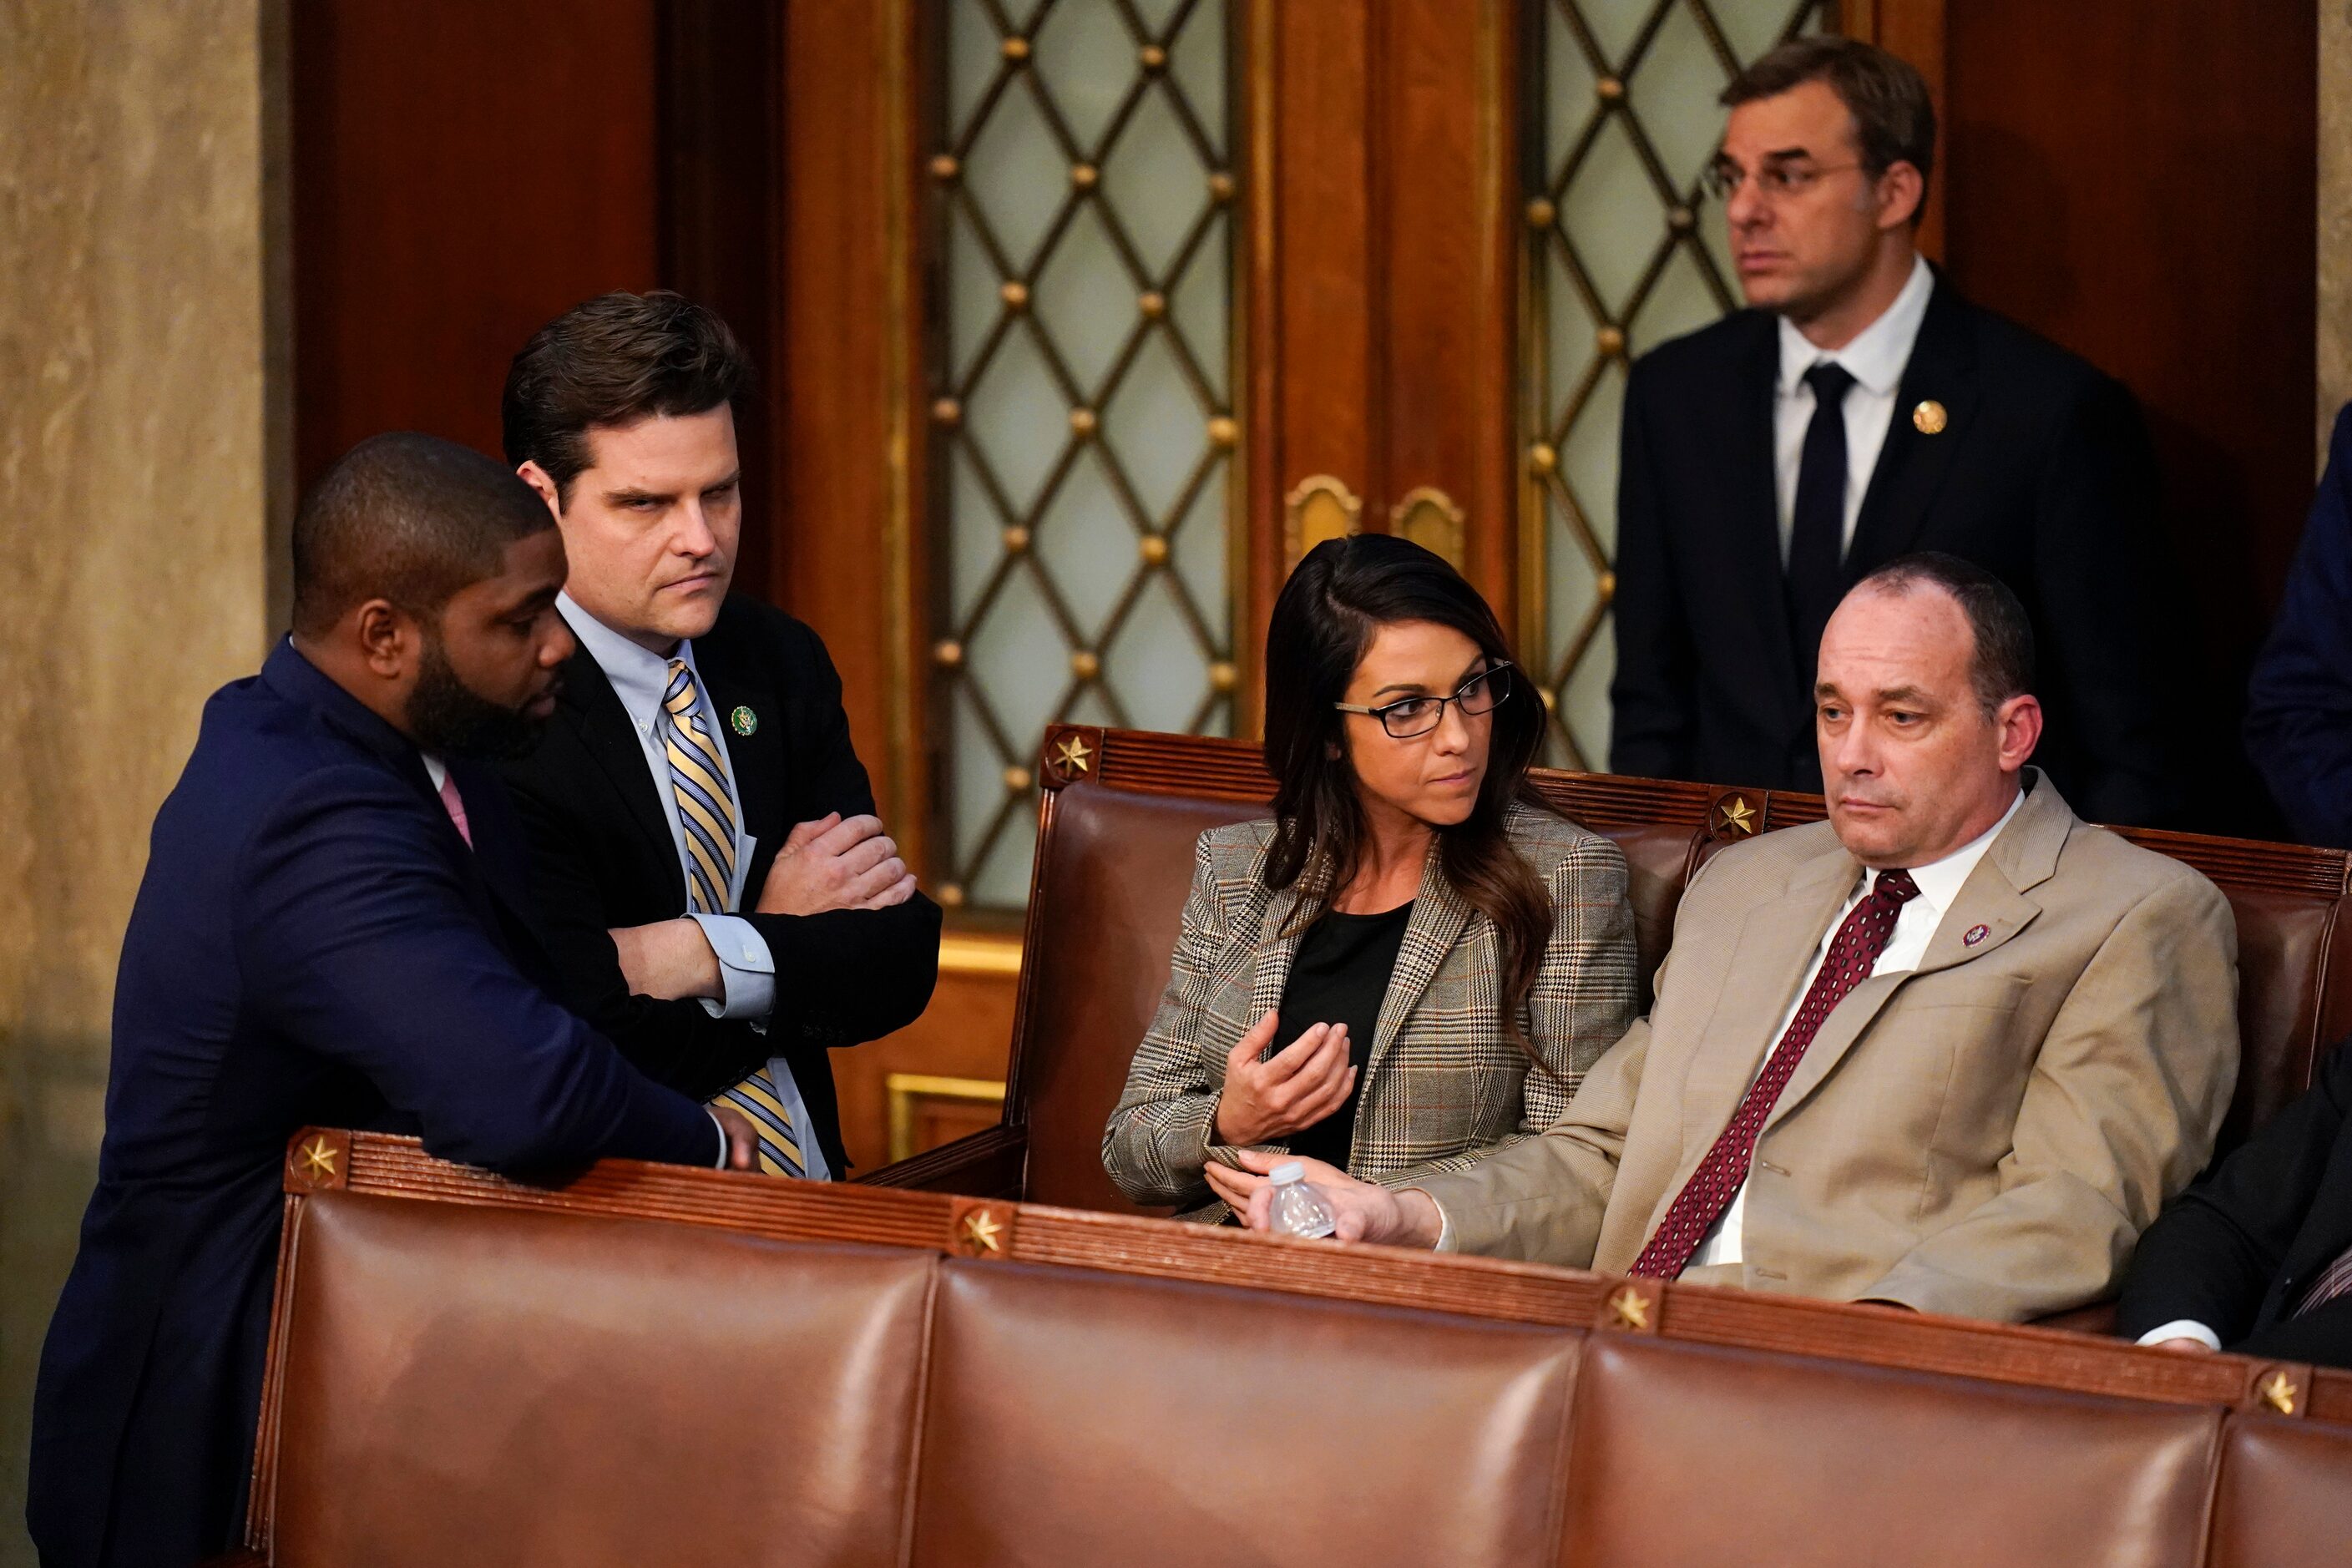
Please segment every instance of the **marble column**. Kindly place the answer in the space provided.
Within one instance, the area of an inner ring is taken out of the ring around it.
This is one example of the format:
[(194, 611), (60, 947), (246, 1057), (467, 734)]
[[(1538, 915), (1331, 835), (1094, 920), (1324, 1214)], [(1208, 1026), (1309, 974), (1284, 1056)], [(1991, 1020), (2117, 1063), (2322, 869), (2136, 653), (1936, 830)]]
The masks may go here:
[(2318, 9), (2319, 39), (2317, 213), (2317, 454), (2324, 459), (2327, 435), (2336, 410), (2352, 398), (2352, 0), (2321, 0)]
[(0, 522), (8, 539), (0, 582), (0, 1564), (33, 1560), (22, 1534), (25, 1405), (40, 1334), (66, 1265), (100, 1133), (112, 972), (156, 808), (185, 760), (206, 694), (257, 666), (280, 604), (285, 424), (282, 256), (282, 142), (274, 109), (283, 18), (274, 0), (0, 0)]

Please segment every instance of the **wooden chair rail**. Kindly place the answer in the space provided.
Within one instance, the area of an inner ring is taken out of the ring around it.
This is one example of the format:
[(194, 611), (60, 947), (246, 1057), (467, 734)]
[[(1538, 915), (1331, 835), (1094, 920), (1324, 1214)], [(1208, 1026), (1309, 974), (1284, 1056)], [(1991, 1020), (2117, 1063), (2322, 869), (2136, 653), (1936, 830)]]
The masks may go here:
[(410, 1137), (310, 1130), (289, 1145), (289, 1235), (305, 1194), (332, 1189), (419, 1200), (692, 1225), (768, 1237), (926, 1248), (959, 1257), (1038, 1263), (1610, 1332), (1653, 1333), (1686, 1341), (2169, 1404), (2202, 1405), (2352, 1423), (2352, 1374), (2226, 1355), (2185, 1355), (2065, 1332), (1709, 1287), (1629, 1279), (1542, 1266), (1365, 1246), (1309, 1242), (1205, 1226), (911, 1190), (799, 1182), (624, 1161), (606, 1161), (561, 1181), (528, 1184), (433, 1159)]

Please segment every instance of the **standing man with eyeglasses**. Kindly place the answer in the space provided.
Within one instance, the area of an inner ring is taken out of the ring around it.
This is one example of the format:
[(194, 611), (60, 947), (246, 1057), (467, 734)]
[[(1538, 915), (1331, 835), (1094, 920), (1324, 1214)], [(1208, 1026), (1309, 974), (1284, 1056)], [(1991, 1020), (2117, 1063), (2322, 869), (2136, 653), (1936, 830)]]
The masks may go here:
[(1936, 115), (1919, 73), (1886, 52), (1847, 38), (1810, 37), (1774, 48), (1735, 79), (1721, 97), (1732, 112), (1708, 184), (1723, 203), (1747, 310), (1654, 350), (1633, 367), (1622, 432), (1612, 767), (1622, 773), (1819, 791), (1811, 693), (1820, 637), (1843, 592), (1876, 567), (1909, 551), (1945, 551), (1995, 573), (2023, 600), (2042, 653), (2047, 731), (2036, 761), (2092, 821), (2158, 824), (2178, 816), (2183, 778), (2165, 707), (2163, 611), (2172, 586), (2157, 524), (2153, 451), (2131, 394), (2084, 361), (1959, 297), (1915, 244), (1936, 145)]

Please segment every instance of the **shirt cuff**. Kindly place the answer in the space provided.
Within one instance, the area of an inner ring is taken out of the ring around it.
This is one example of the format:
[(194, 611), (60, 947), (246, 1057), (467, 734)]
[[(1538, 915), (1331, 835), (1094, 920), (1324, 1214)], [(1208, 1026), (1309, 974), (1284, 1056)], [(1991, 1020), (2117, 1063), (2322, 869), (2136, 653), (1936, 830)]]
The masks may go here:
[(1441, 1228), (1433, 1250), (1439, 1252), (1447, 1252), (1453, 1250), (1450, 1221), (1442, 1205), (1423, 1188), (1413, 1187), (1401, 1190), (1419, 1192), (1430, 1201), (1440, 1215)]
[(700, 998), (707, 1014), (719, 1018), (765, 1021), (772, 1011), (775, 994), (774, 967), (770, 949), (753, 923), (740, 916), (693, 913), (688, 915), (700, 926), (720, 966), (723, 995), (718, 1000)]
[(2136, 1343), (2144, 1346), (2156, 1344), (2170, 1339), (2189, 1339), (2202, 1343), (2210, 1350), (2220, 1351), (2221, 1347), (2218, 1335), (2204, 1323), (2191, 1320), (2176, 1320), (2155, 1328), (2139, 1337)]
[(724, 1124), (720, 1122), (715, 1112), (706, 1106), (706, 1112), (709, 1117), (712, 1124), (719, 1133), (719, 1154), (713, 1168), (721, 1171), (728, 1169), (731, 1142)]

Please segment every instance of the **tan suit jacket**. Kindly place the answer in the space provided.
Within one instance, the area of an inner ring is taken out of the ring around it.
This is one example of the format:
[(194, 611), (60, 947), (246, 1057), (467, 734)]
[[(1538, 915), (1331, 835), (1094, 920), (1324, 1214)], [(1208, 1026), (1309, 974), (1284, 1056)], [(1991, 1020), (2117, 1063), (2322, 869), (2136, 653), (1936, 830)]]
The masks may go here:
[[(1823, 1298), (1889, 1300), (1926, 1310), (2019, 1321), (2110, 1295), (2142, 1230), (2206, 1163), (2236, 1079), (2235, 922), (2221, 892), (2189, 868), (2079, 821), (2044, 779), (1984, 854), (1941, 921), (1917, 970), (1868, 978), (1830, 1014), (1762, 1129), (1745, 1197), (1740, 1264), (1690, 1270), (1685, 1279)], [(1417, 1182), (1445, 1214), (1452, 1248), (1613, 1272), (1626, 1271), (1759, 1073), (1826, 931), (1862, 873), (1825, 823), (1769, 834), (1717, 854), (1685, 892), (1653, 1011), (1593, 1068), (1560, 1121), (1465, 1173)]]

